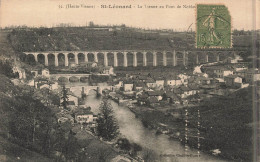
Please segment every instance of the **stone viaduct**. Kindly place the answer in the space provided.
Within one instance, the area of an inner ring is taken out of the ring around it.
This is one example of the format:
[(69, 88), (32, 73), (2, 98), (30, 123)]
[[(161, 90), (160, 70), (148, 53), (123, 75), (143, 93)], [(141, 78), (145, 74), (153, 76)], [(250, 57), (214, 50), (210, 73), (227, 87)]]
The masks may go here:
[(49, 66), (51, 61), (53, 61), (52, 66), (68, 66), (71, 64), (79, 64), (83, 62), (95, 62), (100, 63), (106, 66), (112, 66), (116, 67), (121, 66), (126, 67), (131, 66), (135, 67), (140, 66), (176, 66), (181, 64), (185, 66), (192, 62), (195, 64), (211, 62), (216, 62), (221, 61), (220, 58), (221, 55), (232, 54), (240, 52), (238, 51), (207, 51), (203, 50), (199, 51), (174, 51), (176, 50), (170, 51), (145, 51), (121, 50), (123, 51), (115, 50), (109, 50), (103, 51), (63, 51), (29, 52), (24, 52), (27, 56), (37, 62), (41, 59), (41, 63), (45, 65), (45, 66)]

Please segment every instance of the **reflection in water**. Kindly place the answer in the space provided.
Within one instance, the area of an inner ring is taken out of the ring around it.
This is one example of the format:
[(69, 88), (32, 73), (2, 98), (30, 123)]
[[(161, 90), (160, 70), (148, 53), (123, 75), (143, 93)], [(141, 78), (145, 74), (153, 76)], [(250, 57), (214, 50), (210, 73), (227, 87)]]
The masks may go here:
[[(184, 162), (188, 161), (199, 162), (217, 162), (224, 161), (212, 156), (206, 154), (200, 153), (200, 157), (195, 157), (197, 154), (197, 150), (193, 149), (189, 149), (186, 153), (186, 155), (192, 155), (193, 157), (183, 157), (185, 154), (185, 149), (183, 145), (181, 145), (179, 141), (169, 140), (168, 136), (164, 135), (155, 135), (155, 131), (148, 129), (144, 127), (139, 119), (134, 117), (136, 116), (131, 111), (127, 107), (119, 106), (116, 102), (111, 101), (115, 115), (115, 117), (118, 121), (119, 126), (121, 134), (131, 141), (136, 143), (140, 145), (144, 148), (145, 147), (150, 149), (161, 155), (162, 155), (160, 161), (164, 161), (168, 162), (177, 161)], [(102, 99), (96, 97), (95, 91), (93, 91), (86, 97), (86, 105), (91, 107), (92, 111), (95, 113), (99, 113), (99, 106)]]

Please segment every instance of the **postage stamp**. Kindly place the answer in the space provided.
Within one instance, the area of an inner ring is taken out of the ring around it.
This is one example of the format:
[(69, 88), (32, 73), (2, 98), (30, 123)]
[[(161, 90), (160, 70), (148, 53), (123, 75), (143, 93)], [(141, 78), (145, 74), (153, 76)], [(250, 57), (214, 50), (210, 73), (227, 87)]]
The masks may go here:
[(229, 12), (227, 7), (224, 5), (201, 4), (197, 4), (196, 11), (196, 48), (232, 48), (231, 20), (231, 16)]

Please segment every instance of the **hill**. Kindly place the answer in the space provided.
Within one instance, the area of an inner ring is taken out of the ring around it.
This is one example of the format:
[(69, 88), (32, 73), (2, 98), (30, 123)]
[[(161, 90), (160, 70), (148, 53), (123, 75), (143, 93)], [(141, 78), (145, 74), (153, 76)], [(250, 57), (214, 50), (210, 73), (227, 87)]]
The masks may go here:
[[(17, 51), (23, 52), (28, 51), (57, 51), (98, 50), (119, 50), (123, 49), (134, 50), (143, 50), (147, 49), (154, 50), (161, 50), (184, 49), (194, 49), (195, 39), (195, 33), (191, 33), (171, 32), (164, 32), (159, 30), (149, 31), (141, 30), (137, 30), (133, 28), (123, 28), (119, 30), (112, 30), (100, 28), (80, 27), (58, 27), (54, 28), (37, 28), (17, 29), (13, 29), (9, 36), (9, 40), (16, 52)], [(251, 35), (233, 35), (233, 43), (235, 48), (244, 47), (249, 47), (251, 44)]]
[(51, 162), (55, 160), (46, 157), (42, 155), (29, 150), (16, 144), (12, 143), (4, 138), (0, 136), (0, 161), (17, 162), (15, 161), (30, 162), (36, 162), (34, 161), (40, 162), (44, 162), (48, 161)]
[[(190, 127), (197, 128), (198, 116), (196, 111), (200, 110), (200, 118), (201, 126), (200, 128), (201, 134), (205, 139), (201, 141), (201, 149), (206, 150), (220, 149), (221, 153), (220, 155), (227, 158), (234, 160), (245, 161), (252, 161), (253, 145), (253, 138), (252, 140), (253, 130), (252, 126), (253, 120), (253, 87), (248, 87), (250, 88), (242, 89), (228, 96), (222, 97), (215, 97), (206, 101), (197, 107), (188, 108)], [(197, 139), (190, 139), (193, 144), (197, 143)]]

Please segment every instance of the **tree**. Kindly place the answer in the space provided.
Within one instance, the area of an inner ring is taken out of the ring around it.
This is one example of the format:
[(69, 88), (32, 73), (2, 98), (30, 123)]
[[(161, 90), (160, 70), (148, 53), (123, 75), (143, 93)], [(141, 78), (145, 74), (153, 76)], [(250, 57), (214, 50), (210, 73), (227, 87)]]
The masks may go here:
[(101, 104), (99, 109), (101, 114), (98, 119), (97, 122), (97, 135), (105, 139), (106, 140), (110, 141), (116, 137), (119, 133), (119, 129), (116, 121), (113, 115), (112, 105), (111, 104), (107, 99), (103, 99), (102, 103)]
[(19, 74), (18, 73), (14, 73), (13, 70), (13, 68), (11, 62), (9, 61), (0, 60), (0, 67), (1, 71), (0, 69), (0, 74), (6, 75), (7, 77), (12, 78), (18, 78), (19, 76)]
[(62, 94), (61, 101), (62, 99), (61, 105), (62, 105), (64, 109), (69, 109), (67, 108), (68, 102), (68, 96), (67, 91), (65, 86), (64, 84), (62, 90)]

